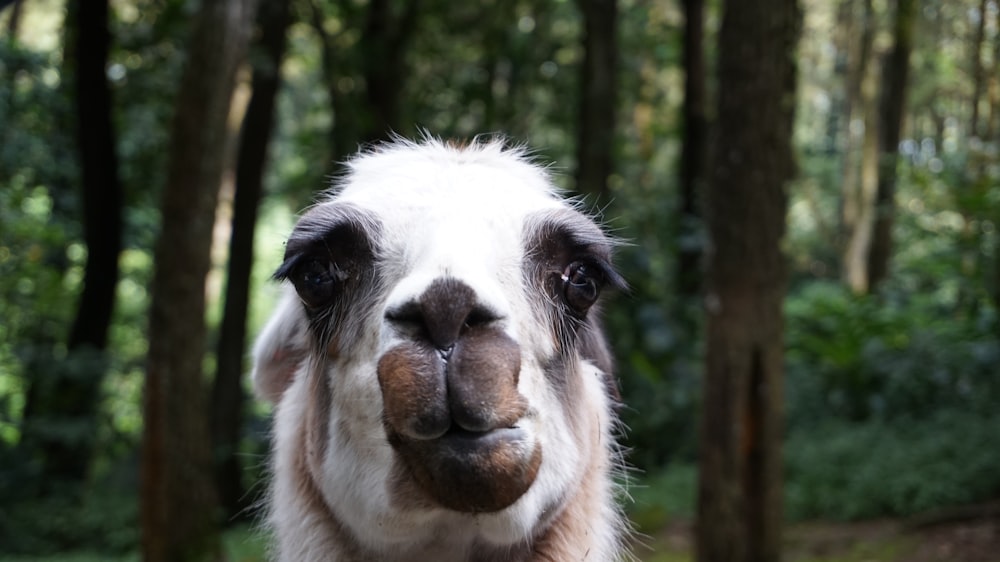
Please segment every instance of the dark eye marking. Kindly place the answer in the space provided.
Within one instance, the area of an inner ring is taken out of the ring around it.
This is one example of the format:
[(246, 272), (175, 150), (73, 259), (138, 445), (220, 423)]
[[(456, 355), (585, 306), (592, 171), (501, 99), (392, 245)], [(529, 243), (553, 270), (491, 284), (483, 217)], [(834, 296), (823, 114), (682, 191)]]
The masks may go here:
[(561, 279), (563, 283), (562, 295), (567, 305), (575, 312), (579, 314), (585, 313), (597, 300), (605, 283), (605, 276), (599, 267), (594, 264), (581, 261), (574, 261), (568, 265), (562, 274)]
[(326, 259), (316, 258), (306, 258), (295, 264), (288, 275), (288, 279), (292, 282), (304, 303), (311, 308), (318, 308), (327, 304), (341, 291), (343, 283), (350, 277), (346, 272), (338, 268), (336, 263)]
[(274, 275), (274, 279), (290, 281), (307, 309), (317, 310), (331, 307), (359, 285), (370, 283), (371, 265), (374, 259), (375, 241), (378, 231), (378, 224), (364, 212), (349, 205), (318, 206), (301, 218), (287, 243), (284, 262)]

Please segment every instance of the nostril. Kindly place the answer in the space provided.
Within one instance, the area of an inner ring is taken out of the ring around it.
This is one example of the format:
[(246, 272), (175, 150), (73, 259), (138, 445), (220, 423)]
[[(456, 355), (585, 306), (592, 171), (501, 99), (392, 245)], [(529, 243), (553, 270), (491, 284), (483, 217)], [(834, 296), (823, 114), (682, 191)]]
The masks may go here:
[(501, 318), (495, 313), (492, 310), (482, 307), (477, 306), (470, 310), (464, 321), (463, 326), (465, 329), (488, 324)]
[(384, 318), (403, 336), (412, 339), (428, 340), (427, 330), (421, 310), (418, 303), (411, 302), (403, 305), (388, 309), (384, 314)]
[(418, 302), (410, 302), (399, 306), (388, 309), (384, 315), (385, 319), (394, 324), (402, 325), (423, 326), (423, 316)]
[(438, 348), (437, 351), (442, 360), (446, 362), (450, 359), (454, 350), (454, 344), (445, 348)]

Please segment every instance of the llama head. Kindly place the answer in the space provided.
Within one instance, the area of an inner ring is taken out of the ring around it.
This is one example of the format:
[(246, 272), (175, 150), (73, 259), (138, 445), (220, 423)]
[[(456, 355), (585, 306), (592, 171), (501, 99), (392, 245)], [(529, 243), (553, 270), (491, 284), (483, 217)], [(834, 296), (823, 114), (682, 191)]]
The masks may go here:
[(350, 513), (472, 513), (495, 517), (485, 540), (501, 542), (521, 539), (567, 496), (596, 450), (606, 451), (607, 425), (612, 424), (610, 362), (594, 310), (604, 287), (624, 285), (610, 263), (613, 243), (589, 217), (557, 195), (546, 173), (520, 151), (495, 140), (459, 146), (433, 141), (418, 144), (398, 140), (355, 157), (336, 192), (304, 213), (288, 240), (284, 261), (275, 275), (290, 287), (255, 347), (254, 381), (259, 394), (278, 403), (277, 416), (296, 416), (304, 421), (306, 466), (325, 500), (345, 520)]

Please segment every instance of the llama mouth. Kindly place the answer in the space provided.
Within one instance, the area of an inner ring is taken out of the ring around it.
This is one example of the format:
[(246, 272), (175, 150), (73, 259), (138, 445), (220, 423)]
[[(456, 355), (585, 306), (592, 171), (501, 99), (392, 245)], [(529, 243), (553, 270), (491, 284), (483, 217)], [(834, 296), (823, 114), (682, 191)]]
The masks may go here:
[[(377, 373), (383, 400), (383, 423), (392, 446), (415, 483), (437, 504), (451, 510), (475, 513), (500, 511), (517, 501), (535, 481), (541, 462), (541, 449), (530, 430), (519, 426), (529, 413), (528, 400), (517, 391), (521, 358), (518, 343), (493, 324), (474, 322), (474, 326), (453, 326), (459, 335), (446, 341), (453, 345), (445, 362), (438, 353), (445, 346), (437, 342), (409, 341), (393, 346), (378, 360)], [(439, 317), (438, 310), (450, 310), (449, 306), (423, 308), (421, 314), (435, 320), (434, 326), (451, 324), (451, 317)], [(392, 312), (390, 322), (406, 324), (406, 317)], [(439, 296), (444, 289), (431, 287), (427, 293)]]
[(511, 437), (518, 433), (523, 433), (519, 426), (515, 425), (507, 427), (500, 427), (484, 431), (469, 430), (453, 423), (444, 434), (436, 439), (458, 439), (475, 440), (485, 438), (497, 438), (501, 436)]
[(482, 513), (499, 511), (513, 504), (530, 488), (536, 477), (541, 463), (542, 453), (540, 445), (532, 442), (527, 432), (516, 426), (499, 428), (483, 432), (469, 431), (453, 425), (443, 436), (429, 440), (415, 440), (400, 436), (391, 437), (390, 441), (417, 484), (437, 503), (446, 508), (461, 512)]
[(470, 464), (481, 462), (488, 457), (490, 462), (497, 462), (496, 456), (519, 456), (526, 447), (527, 433), (517, 427), (503, 428), (498, 428), (486, 431), (472, 431), (453, 425), (448, 431), (439, 438), (425, 441), (429, 449), (437, 450), (435, 455), (448, 458), (450, 462)]

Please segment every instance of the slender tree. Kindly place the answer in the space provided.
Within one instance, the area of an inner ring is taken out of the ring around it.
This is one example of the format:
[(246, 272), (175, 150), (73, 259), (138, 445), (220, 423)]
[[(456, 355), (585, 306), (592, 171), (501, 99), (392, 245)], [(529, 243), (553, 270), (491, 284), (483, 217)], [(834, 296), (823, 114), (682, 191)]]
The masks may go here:
[(844, 126), (841, 171), (841, 272), (844, 282), (854, 291), (860, 293), (867, 290), (868, 278), (866, 258), (871, 236), (874, 195), (877, 180), (876, 173), (877, 148), (875, 133), (875, 75), (872, 63), (875, 28), (873, 0), (862, 0), (862, 10), (858, 16), (853, 16), (857, 0), (845, 0), (842, 8), (850, 25), (844, 35), (847, 65), (844, 99)]
[(406, 48), (416, 29), (420, 0), (407, 0), (399, 9), (393, 9), (396, 2), (389, 0), (370, 0), (365, 24), (361, 40), (362, 66), (365, 89), (365, 110), (361, 133), (361, 141), (368, 142), (387, 138), (388, 134), (401, 128), (401, 91), (400, 82), (407, 73), (405, 66)]
[[(357, 95), (354, 80), (357, 73), (357, 62), (349, 55), (357, 49), (339, 49), (338, 40), (341, 34), (332, 35), (327, 31), (325, 5), (321, 0), (308, 0), (309, 21), (320, 43), (322, 76), (325, 83), (333, 114), (333, 124), (329, 131), (330, 161), (333, 171), (337, 170), (342, 160), (355, 149), (359, 140), (359, 117), (356, 110), (351, 110), (352, 106), (356, 108), (358, 104), (354, 101)], [(352, 2), (344, 2), (340, 4), (343, 13), (339, 17), (344, 22), (351, 22), (358, 17)]]
[(980, 107), (986, 84), (985, 70), (982, 59), (982, 52), (985, 36), (986, 26), (989, 10), (989, 0), (980, 0), (978, 11), (978, 17), (971, 50), (970, 65), (973, 82), (972, 105), (972, 111), (970, 116), (968, 136), (973, 137), (979, 137), (981, 133), (980, 122)]
[(143, 558), (148, 562), (176, 562), (219, 559), (218, 502), (212, 476), (209, 433), (202, 373), (206, 337), (205, 314), (205, 279), (210, 267), (210, 248), (217, 197), (223, 169), (226, 126), (237, 69), (244, 57), (254, 11), (254, 0), (203, 0), (194, 18), (187, 57), (178, 93), (172, 129), (166, 183), (161, 204), (163, 225), (156, 245), (151, 297), (146, 386), (144, 390), (144, 423), (141, 466), (141, 513)]
[(0, 10), (1, 10), (11, 3), (11, 12), (7, 24), (7, 31), (9, 40), (15, 41), (20, 28), (21, 18), (23, 10), (23, 0), (2, 0), (0, 3)]
[(330, 34), (326, 27), (327, 12), (323, 9), (330, 4), (317, 0), (310, 0), (309, 5), (311, 24), (322, 45), (322, 66), (334, 117), (330, 133), (333, 173), (337, 172), (342, 161), (357, 149), (358, 144), (385, 139), (393, 132), (401, 132), (401, 95), (408, 72), (406, 65), (406, 52), (417, 26), (420, 0), (371, 0), (363, 11), (351, 2), (337, 3), (338, 16), (343, 28), (361, 32), (356, 42), (348, 42), (344, 33)]
[(875, 210), (872, 241), (868, 257), (869, 290), (873, 291), (888, 276), (889, 264), (892, 252), (892, 229), (894, 221), (899, 142), (901, 136), (913, 39), (917, 13), (917, 0), (897, 0), (894, 24), (894, 44), (883, 66), (882, 90), (880, 102), (878, 180), (875, 202)]
[(879, 121), (877, 97), (878, 85), (878, 64), (870, 64), (862, 82), (861, 109), (864, 124), (861, 139), (857, 188), (854, 195), (856, 207), (856, 213), (847, 243), (844, 260), (845, 276), (848, 285), (854, 293), (861, 294), (869, 292), (870, 284), (869, 254), (871, 250), (876, 210), (876, 197), (879, 179)]
[(685, 74), (682, 116), (684, 135), (682, 141), (680, 164), (680, 195), (678, 225), (678, 254), (676, 278), (678, 292), (683, 300), (690, 300), (699, 294), (701, 286), (701, 263), (702, 247), (699, 234), (701, 218), (699, 199), (703, 190), (704, 176), (706, 168), (708, 122), (706, 112), (705, 64), (703, 43), (704, 39), (704, 0), (683, 0), (685, 18), (682, 59)]
[[(77, 12), (79, 20), (77, 36), (77, 85), (76, 108), (78, 120), (77, 141), (80, 151), (83, 192), (82, 196), (84, 237), (88, 250), (84, 273), (83, 288), (67, 345), (70, 351), (93, 356), (94, 361), (86, 361), (83, 366), (87, 371), (68, 378), (61, 386), (60, 392), (68, 412), (77, 417), (88, 431), (94, 430), (104, 364), (101, 357), (106, 347), (113, 309), (119, 270), (118, 264), (122, 246), (122, 193), (118, 176), (118, 162), (111, 116), (112, 100), (105, 72), (111, 35), (108, 30), (109, 8), (107, 0), (79, 0)], [(88, 436), (60, 451), (50, 462), (63, 465), (68, 476), (81, 480), (91, 457), (92, 437)]]
[[(990, 114), (987, 120), (987, 137), (993, 139), (994, 144), (1000, 147), (1000, 32), (994, 35), (993, 54), (993, 72), (991, 73), (993, 84), (990, 90)], [(1000, 243), (994, 243), (993, 270), (991, 291), (995, 308), (1000, 310)], [(995, 28), (1000, 30), (1000, 10), (994, 10)], [(995, 330), (999, 341), (1000, 339), (1000, 316), (995, 320)], [(996, 224), (1000, 224), (1000, 211), (994, 219)]]
[(614, 169), (613, 160), (617, 74), (617, 0), (578, 0), (577, 4), (583, 16), (584, 25), (583, 44), (584, 57), (581, 68), (577, 146), (576, 191), (595, 197), (598, 204), (606, 203), (609, 199), (608, 180)]
[(258, 206), (263, 189), (263, 177), (274, 120), (275, 102), (280, 83), (280, 68), (286, 46), (286, 32), (290, 19), (289, 0), (271, 0), (260, 5), (258, 16), (259, 40), (251, 59), (253, 63), (252, 94), (243, 120), (236, 165), (236, 181), (224, 308), (216, 354), (217, 366), (211, 397), (210, 417), (216, 462), (216, 481), (223, 507), (231, 520), (244, 513), (249, 500), (242, 485), (242, 469), (237, 455), (241, 434), (244, 401), (243, 380), (247, 318), (254, 237)]
[[(992, 56), (993, 63), (992, 70), (989, 74), (990, 78), (990, 84), (987, 89), (989, 93), (989, 114), (986, 120), (986, 128), (985, 137), (988, 139), (995, 139), (994, 134), (1000, 132), (1000, 77), (997, 76), (1000, 74), (1000, 33), (995, 33), (994, 38)], [(1000, 30), (1000, 9), (993, 11), (994, 17), (994, 28)]]
[[(48, 487), (57, 482), (78, 484), (85, 479), (92, 456), (101, 386), (105, 368), (104, 351), (107, 345), (118, 275), (118, 261), (122, 244), (122, 199), (111, 114), (112, 102), (105, 71), (110, 41), (108, 26), (109, 8), (107, 0), (80, 1), (71, 12), (73, 32), (68, 34), (73, 44), (77, 145), (81, 174), (82, 225), (87, 252), (82, 289), (66, 344), (69, 352), (65, 360), (37, 374), (32, 381), (25, 413), (27, 438), (38, 452), (41, 463), (41, 480)], [(56, 432), (35, 430), (39, 422), (64, 429)]]
[(783, 412), (783, 327), (782, 304), (786, 283), (786, 264), (781, 249), (787, 207), (786, 184), (795, 172), (791, 144), (796, 75), (795, 56), (801, 16), (795, 0), (763, 0), (751, 3), (738, 0), (725, 0), (719, 37), (718, 89), (711, 172), (707, 186), (706, 213), (710, 242), (708, 255), (706, 359), (701, 424), (696, 550), (699, 562), (774, 562), (779, 560), (782, 513), (781, 437)]

